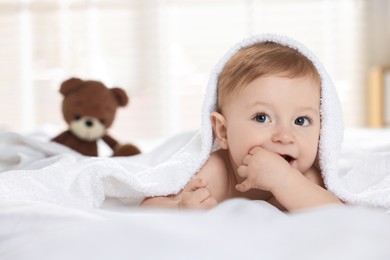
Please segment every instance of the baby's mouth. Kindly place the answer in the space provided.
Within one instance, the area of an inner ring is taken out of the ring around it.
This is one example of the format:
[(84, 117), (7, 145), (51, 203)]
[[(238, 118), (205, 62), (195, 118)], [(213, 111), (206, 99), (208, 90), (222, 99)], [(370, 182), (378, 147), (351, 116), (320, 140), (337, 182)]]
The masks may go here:
[(286, 160), (289, 164), (293, 164), (291, 163), (296, 159), (288, 155), (279, 155)]

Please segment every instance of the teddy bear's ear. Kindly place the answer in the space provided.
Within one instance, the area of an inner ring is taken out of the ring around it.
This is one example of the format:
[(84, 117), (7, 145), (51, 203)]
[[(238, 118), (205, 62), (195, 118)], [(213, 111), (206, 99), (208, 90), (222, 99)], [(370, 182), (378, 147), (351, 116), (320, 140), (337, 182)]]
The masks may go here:
[(82, 83), (84, 82), (84, 81), (78, 78), (70, 78), (62, 83), (60, 89), (60, 93), (64, 96), (65, 96), (74, 91), (80, 88)]
[(129, 99), (126, 93), (123, 89), (119, 88), (112, 88), (111, 91), (117, 100), (120, 107), (121, 106), (126, 106), (128, 103)]

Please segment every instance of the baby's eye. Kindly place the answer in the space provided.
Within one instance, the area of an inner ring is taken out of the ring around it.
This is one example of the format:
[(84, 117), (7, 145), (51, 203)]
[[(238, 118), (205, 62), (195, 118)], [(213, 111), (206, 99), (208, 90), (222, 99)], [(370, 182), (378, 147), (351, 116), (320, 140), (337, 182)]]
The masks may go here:
[(297, 125), (302, 126), (308, 126), (310, 123), (311, 122), (309, 118), (305, 117), (298, 117), (297, 120), (296, 118), (294, 123)]
[(257, 122), (264, 123), (269, 123), (270, 121), (269, 116), (265, 114), (257, 114), (254, 118)]
[(74, 115), (74, 120), (80, 120), (81, 118), (81, 116), (79, 115)]

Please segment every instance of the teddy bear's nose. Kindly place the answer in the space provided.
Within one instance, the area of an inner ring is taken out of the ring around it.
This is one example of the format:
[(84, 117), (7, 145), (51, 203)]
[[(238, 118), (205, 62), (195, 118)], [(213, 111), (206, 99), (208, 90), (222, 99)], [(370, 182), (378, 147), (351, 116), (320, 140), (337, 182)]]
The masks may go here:
[(91, 120), (87, 120), (85, 123), (87, 127), (92, 127), (93, 126), (93, 122)]

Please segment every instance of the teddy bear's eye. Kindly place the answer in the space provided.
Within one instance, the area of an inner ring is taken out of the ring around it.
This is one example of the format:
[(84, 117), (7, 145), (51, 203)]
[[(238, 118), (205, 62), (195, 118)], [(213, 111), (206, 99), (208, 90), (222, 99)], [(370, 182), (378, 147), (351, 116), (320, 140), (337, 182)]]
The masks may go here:
[(105, 124), (105, 120), (103, 119), (98, 120), (104, 125)]
[(74, 118), (74, 120), (80, 120), (81, 118), (81, 116), (79, 115), (75, 115)]

